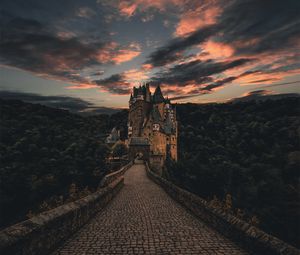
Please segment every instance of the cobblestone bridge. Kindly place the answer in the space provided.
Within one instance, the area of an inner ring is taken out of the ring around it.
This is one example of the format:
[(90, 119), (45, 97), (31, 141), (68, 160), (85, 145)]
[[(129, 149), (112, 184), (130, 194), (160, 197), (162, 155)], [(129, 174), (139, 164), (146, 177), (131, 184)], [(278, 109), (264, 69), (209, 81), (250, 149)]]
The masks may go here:
[(248, 254), (232, 242), (207, 226), (167, 195), (164, 190), (148, 178), (143, 164), (135, 164), (125, 173), (125, 185), (120, 192), (105, 209), (100, 212), (59, 249), (53, 254), (166, 254)]

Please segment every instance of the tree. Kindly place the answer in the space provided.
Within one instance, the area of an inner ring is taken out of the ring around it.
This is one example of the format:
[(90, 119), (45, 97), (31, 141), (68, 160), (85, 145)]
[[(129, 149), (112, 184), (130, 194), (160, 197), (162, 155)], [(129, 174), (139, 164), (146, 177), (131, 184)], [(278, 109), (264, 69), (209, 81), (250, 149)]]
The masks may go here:
[(112, 153), (113, 157), (119, 157), (119, 158), (127, 154), (128, 152), (128, 150), (126, 146), (123, 142), (119, 142), (115, 144), (112, 148)]

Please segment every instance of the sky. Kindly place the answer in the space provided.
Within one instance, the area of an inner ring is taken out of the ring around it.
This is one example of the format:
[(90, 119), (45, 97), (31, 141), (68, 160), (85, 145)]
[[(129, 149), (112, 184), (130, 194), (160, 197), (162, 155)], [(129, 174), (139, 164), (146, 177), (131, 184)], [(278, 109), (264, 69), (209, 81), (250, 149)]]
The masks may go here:
[(65, 102), (93, 109), (97, 107), (112, 108), (126, 108), (132, 87), (149, 81), (153, 89), (160, 83), (164, 94), (178, 103), (191, 102), (196, 103), (223, 102), (258, 91), (268, 94), (300, 93), (300, 0), (126, 0), (42, 0), (2, 0), (0, 6), (1, 37), (0, 42), (0, 95), (15, 95), (19, 98), (34, 98), (38, 101)]

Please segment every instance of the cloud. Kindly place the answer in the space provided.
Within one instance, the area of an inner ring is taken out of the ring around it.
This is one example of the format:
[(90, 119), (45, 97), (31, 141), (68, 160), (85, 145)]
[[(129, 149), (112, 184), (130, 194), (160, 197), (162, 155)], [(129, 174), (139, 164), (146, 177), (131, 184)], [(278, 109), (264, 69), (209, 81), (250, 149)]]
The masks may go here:
[(212, 25), (217, 23), (217, 18), (221, 11), (221, 8), (215, 4), (215, 1), (205, 1), (209, 3), (202, 3), (194, 9), (192, 8), (182, 14), (181, 13), (180, 19), (176, 27), (175, 34), (176, 36), (180, 37), (184, 37), (194, 32), (207, 26)]
[(141, 82), (143, 80), (147, 80), (149, 77), (146, 71), (142, 70), (134, 69), (132, 69), (124, 72), (124, 76), (127, 81), (136, 82)]
[(173, 85), (175, 84), (178, 86), (197, 85), (213, 81), (213, 78), (211, 76), (222, 72), (226, 70), (234, 68), (245, 64), (253, 60), (249, 59), (235, 59), (237, 60), (229, 61), (217, 62), (210, 60), (203, 61), (199, 60), (196, 60), (176, 65), (168, 69), (167, 71), (159, 73), (157, 76), (152, 78), (153, 81), (165, 84)]
[[(47, 1), (27, 0), (25, 5), (23, 0), (3, 0), (0, 22), (2, 27), (0, 44), (1, 56), (1, 65), (21, 69), (42, 77), (65, 82), (71, 85), (68, 89), (81, 89), (96, 88), (116, 94), (127, 94), (132, 83), (151, 77), (153, 81), (163, 83), (171, 94), (212, 93), (232, 82), (242, 85), (269, 85), (289, 76), (294, 76), (300, 73), (300, 43), (299, 16), (300, 2), (295, 0), (244, 0), (183, 0), (84, 0), (66, 0), (62, 2), (58, 0)], [(106, 78), (102, 76), (104, 70), (106, 74), (118, 73)], [(167, 42), (158, 47), (160, 42)]]
[(54, 33), (46, 26), (35, 20), (18, 18), (14, 18), (4, 23), (2, 30), (2, 38), (0, 42), (1, 57), (0, 58), (2, 65), (11, 66), (35, 73), (37, 75), (42, 77), (55, 79), (65, 81), (72, 83), (90, 83), (86, 77), (80, 75), (80, 70), (87, 66), (97, 63), (94, 57), (96, 52), (104, 46), (103, 42), (84, 43), (76, 38), (62, 38)]
[[(206, 53), (205, 58), (218, 59), (223, 59), (227, 58), (227, 59), (234, 55), (235, 49), (229, 44), (222, 43), (220, 42), (216, 42), (212, 40), (208, 40), (208, 41), (204, 43), (201, 45), (201, 49)], [(201, 58), (204, 59), (204, 57)]]
[[(272, 1), (249, 0), (245, 1), (231, 0), (227, 1), (221, 0), (203, 1), (201, 5), (193, 5), (191, 1), (186, 2), (186, 6), (181, 15), (175, 31), (176, 38), (172, 39), (164, 46), (158, 48), (148, 56), (146, 63), (154, 67), (164, 68), (152, 79), (174, 86), (185, 86), (201, 84), (204, 91), (212, 91), (234, 81), (239, 82), (244, 85), (256, 83), (261, 84), (268, 84), (279, 81), (288, 76), (299, 74), (300, 68), (300, 57), (298, 53), (300, 49), (300, 32), (299, 27), (300, 23), (299, 16), (300, 2), (291, 0), (283, 1), (276, 0)], [(212, 65), (207, 67), (204, 63), (218, 63), (224, 61), (233, 62), (238, 59), (247, 59), (250, 60), (233, 68), (213, 69), (219, 67)], [(221, 79), (213, 76), (218, 73), (225, 77)], [(186, 90), (178, 90), (177, 93), (186, 93)], [(190, 92), (195, 91), (191, 88)]]
[(108, 62), (118, 64), (131, 60), (140, 54), (140, 46), (135, 43), (131, 43), (126, 49), (113, 42), (106, 43), (97, 40), (89, 42), (85, 42), (76, 37), (70, 32), (58, 33), (53, 32), (49, 27), (35, 20), (11, 17), (6, 20), (2, 19), (0, 23), (4, 25), (2, 29), (2, 38), (0, 42), (0, 46), (1, 54), (0, 58), (2, 66), (10, 66), (31, 72), (38, 76), (49, 79), (53, 79), (73, 84), (69, 89), (91, 88), (96, 87), (89, 78), (82, 71), (87, 68), (102, 65)]
[(183, 55), (182, 54), (184, 51), (191, 47), (206, 41), (208, 38), (216, 33), (218, 29), (216, 25), (211, 25), (213, 26), (208, 26), (200, 30), (199, 30), (184, 38), (176, 38), (171, 41), (165, 46), (158, 48), (157, 50), (150, 54), (146, 63), (146, 64), (150, 64), (155, 67), (159, 67), (176, 61), (181, 59)]
[(95, 80), (92, 82), (94, 83), (104, 91), (105, 91), (109, 92), (113, 94), (124, 95), (128, 95), (130, 92), (133, 85), (134, 84), (148, 79), (148, 71), (150, 70), (144, 69), (131, 69), (121, 73), (115, 74), (103, 79)]
[(137, 11), (142, 12), (144, 12), (152, 8), (157, 10), (161, 12), (165, 12), (168, 8), (169, 7), (179, 7), (185, 4), (184, 1), (180, 0), (123, 0), (119, 1), (111, 1), (111, 5), (117, 7), (121, 15), (129, 17), (133, 16)]
[(128, 45), (120, 46), (118, 43), (114, 42), (110, 42), (101, 49), (99, 51), (96, 56), (97, 60), (103, 63), (110, 63), (121, 64), (121, 63), (130, 61), (141, 54), (141, 48), (139, 44), (135, 43), (131, 43)]
[(104, 79), (99, 80), (95, 80), (94, 82), (105, 91), (109, 92), (113, 94), (126, 95), (130, 93), (131, 89), (131, 83), (129, 83), (126, 79), (125, 75), (122, 73), (120, 74), (115, 74), (108, 77)]
[[(235, 0), (230, 2), (219, 17), (218, 22), (222, 27), (222, 35), (221, 40), (226, 43), (234, 43), (239, 54), (250, 54), (268, 52), (281, 51), (290, 47), (294, 48), (293, 42), (292, 38), (299, 38), (300, 33), (299, 26), (300, 22), (299, 17), (300, 2), (292, 0), (283, 1), (279, 0), (267, 1), (254, 0), (240, 1)], [(251, 45), (248, 44), (249, 41), (254, 43)]]

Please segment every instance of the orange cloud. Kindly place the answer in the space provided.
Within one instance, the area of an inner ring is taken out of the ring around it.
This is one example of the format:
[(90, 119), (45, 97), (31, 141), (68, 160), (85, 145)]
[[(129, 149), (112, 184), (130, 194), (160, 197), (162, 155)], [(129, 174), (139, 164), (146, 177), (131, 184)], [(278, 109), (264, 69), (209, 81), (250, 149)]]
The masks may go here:
[(112, 58), (113, 62), (117, 63), (115, 64), (120, 64), (120, 63), (129, 61), (138, 56), (141, 52), (129, 50), (119, 50), (117, 54), (113, 57)]
[(231, 57), (234, 53), (234, 48), (228, 44), (223, 43), (219, 42), (215, 42), (211, 40), (210, 40), (205, 43), (201, 45), (201, 47), (207, 54), (206, 58), (211, 58), (215, 59), (226, 58)]
[(143, 70), (149, 71), (149, 70), (153, 69), (153, 65), (151, 64), (143, 64), (141, 68)]
[[(283, 67), (295, 64), (297, 61), (297, 55), (293, 52), (288, 52), (280, 52), (275, 55), (263, 54), (259, 54), (251, 56), (245, 55), (242, 57), (249, 57), (253, 58), (253, 61), (241, 66), (231, 69), (224, 71), (223, 74), (227, 76), (240, 76), (236, 81), (241, 85), (251, 85), (255, 84), (262, 85), (268, 85), (281, 80), (290, 76), (296, 75), (300, 73), (300, 68), (296, 68), (288, 70)], [(246, 75), (239, 75), (243, 73), (251, 71)]]
[(138, 9), (141, 11), (145, 11), (150, 8), (154, 8), (159, 10), (160, 11), (165, 11), (167, 6), (172, 6), (170, 5), (177, 6), (181, 6), (185, 4), (184, 1), (180, 0), (134, 0), (130, 1), (126, 0), (122, 0), (118, 5), (117, 8), (118, 8), (121, 15), (129, 17), (133, 15), (137, 10)]
[(75, 85), (66, 87), (66, 89), (76, 89), (81, 90), (94, 88), (98, 88), (98, 86), (93, 84), (79, 84)]
[(138, 6), (136, 3), (129, 3), (126, 1), (122, 2), (121, 1), (118, 7), (121, 14), (121, 15), (130, 17), (131, 16), (133, 15)]
[(121, 64), (121, 63), (129, 61), (138, 56), (141, 54), (141, 50), (139, 45), (136, 43), (131, 43), (128, 47), (128, 49), (119, 48), (118, 44), (114, 42), (111, 42), (106, 46), (98, 51), (98, 55), (97, 53), (96, 58), (99, 62), (103, 63), (112, 62), (116, 64)]
[(127, 81), (136, 82), (143, 80), (145, 80), (149, 78), (149, 76), (143, 71), (136, 69), (132, 69), (124, 72), (124, 77)]
[(212, 6), (205, 7), (201, 6), (196, 9), (185, 12), (181, 15), (179, 23), (178, 23), (176, 28), (175, 35), (180, 37), (184, 37), (197, 30), (206, 26), (215, 24), (217, 22), (217, 18), (221, 11), (221, 9), (217, 6)]

